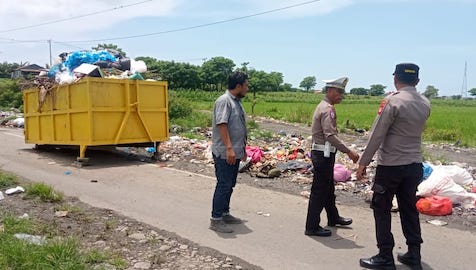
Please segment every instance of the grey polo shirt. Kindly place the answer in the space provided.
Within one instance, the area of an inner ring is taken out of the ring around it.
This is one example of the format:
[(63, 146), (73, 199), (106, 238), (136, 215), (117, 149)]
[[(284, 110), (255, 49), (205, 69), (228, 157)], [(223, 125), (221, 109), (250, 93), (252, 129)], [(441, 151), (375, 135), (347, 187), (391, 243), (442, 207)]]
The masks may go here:
[(241, 103), (240, 99), (234, 96), (228, 90), (216, 100), (214, 106), (212, 124), (213, 128), (212, 139), (212, 153), (219, 158), (226, 159), (226, 147), (221, 138), (217, 125), (222, 124), (227, 124), (230, 140), (237, 159), (241, 159), (245, 157), (245, 150), (247, 138), (246, 117), (244, 110)]

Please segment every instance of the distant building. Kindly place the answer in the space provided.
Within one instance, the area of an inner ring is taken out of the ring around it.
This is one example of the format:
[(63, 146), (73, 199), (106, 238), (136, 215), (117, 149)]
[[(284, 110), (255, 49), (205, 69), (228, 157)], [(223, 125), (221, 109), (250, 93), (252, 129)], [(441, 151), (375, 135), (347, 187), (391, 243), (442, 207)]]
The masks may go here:
[(23, 66), (16, 69), (12, 72), (11, 77), (13, 79), (30, 77), (40, 75), (38, 74), (42, 71), (47, 71), (49, 70), (45, 68), (35, 64), (31, 64), (29, 65)]

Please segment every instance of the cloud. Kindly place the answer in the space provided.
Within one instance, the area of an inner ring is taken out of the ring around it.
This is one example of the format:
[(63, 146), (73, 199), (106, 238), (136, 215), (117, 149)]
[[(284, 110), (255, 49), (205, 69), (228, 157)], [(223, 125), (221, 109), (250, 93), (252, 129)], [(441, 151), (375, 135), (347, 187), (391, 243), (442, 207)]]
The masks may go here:
[[(0, 8), (0, 37), (9, 37), (19, 39), (29, 39), (37, 37), (45, 37), (46, 34), (53, 35), (58, 32), (63, 35), (74, 31), (75, 35), (88, 32), (97, 29), (106, 29), (118, 23), (139, 17), (156, 16), (168, 16), (173, 14), (182, 1), (180, 0), (152, 0), (148, 1), (144, 0), (83, 0), (79, 1), (63, 0), (21, 0), (21, 4), (19, 1), (2, 1)], [(58, 22), (37, 27), (17, 30), (13, 31), (7, 31), (13, 29), (25, 27), (64, 19), (68, 19), (66, 21)], [(69, 20), (69, 18), (106, 10), (112, 10), (91, 16), (86, 16)]]
[[(298, 17), (318, 15), (326, 14), (351, 5), (356, 1), (352, 0), (338, 0), (328, 1), (323, 0), (303, 5), (276, 12), (279, 16), (290, 17)], [(292, 1), (286, 0), (262, 0), (258, 1), (254, 0), (246, 0), (247, 4), (253, 9), (257, 11), (262, 11), (281, 8), (288, 6), (297, 5), (301, 3), (308, 2), (303, 0), (296, 0)]]

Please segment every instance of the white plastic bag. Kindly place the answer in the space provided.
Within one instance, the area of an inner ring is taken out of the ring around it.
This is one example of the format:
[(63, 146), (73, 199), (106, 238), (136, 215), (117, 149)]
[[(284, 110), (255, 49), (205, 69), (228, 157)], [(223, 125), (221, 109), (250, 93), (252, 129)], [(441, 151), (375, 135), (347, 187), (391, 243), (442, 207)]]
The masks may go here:
[[(419, 184), (417, 193), (415, 194), (418, 196), (429, 197), (435, 195), (446, 197), (451, 199), (455, 203), (459, 204), (466, 200), (476, 200), (476, 194), (469, 193), (461, 186), (456, 183), (453, 179), (455, 176), (455, 174), (450, 173), (443, 167), (436, 167), (428, 179)], [(457, 181), (461, 181), (461, 177), (456, 176)]]
[(435, 167), (434, 166), (434, 170), (442, 170), (443, 173), (451, 178), (456, 184), (464, 186), (465, 185), (470, 185), (473, 181), (472, 175), (465, 169), (455, 165), (443, 165)]

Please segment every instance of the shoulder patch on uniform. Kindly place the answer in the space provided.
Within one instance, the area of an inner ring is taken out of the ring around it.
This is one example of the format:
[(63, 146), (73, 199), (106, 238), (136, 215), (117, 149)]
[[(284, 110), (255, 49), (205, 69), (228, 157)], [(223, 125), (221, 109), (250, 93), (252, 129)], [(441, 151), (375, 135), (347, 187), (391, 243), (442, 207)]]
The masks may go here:
[(382, 115), (381, 114), (383, 111), (385, 107), (388, 102), (388, 100), (387, 99), (383, 99), (379, 107), (378, 111), (378, 115)]

